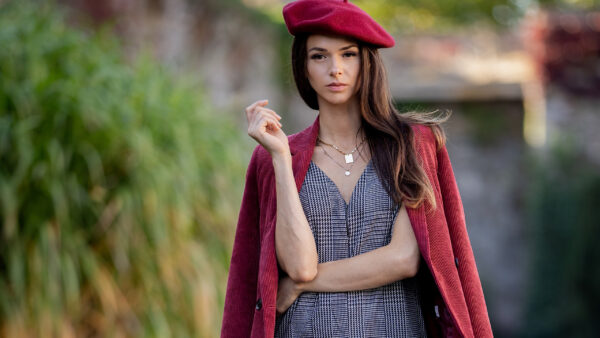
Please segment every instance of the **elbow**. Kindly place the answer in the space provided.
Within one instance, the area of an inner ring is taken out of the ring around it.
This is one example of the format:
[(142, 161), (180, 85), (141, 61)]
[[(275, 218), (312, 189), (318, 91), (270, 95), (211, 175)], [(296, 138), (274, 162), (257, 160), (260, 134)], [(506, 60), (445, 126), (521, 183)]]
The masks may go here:
[(416, 276), (419, 270), (420, 264), (420, 252), (418, 250), (408, 253), (404, 253), (396, 256), (400, 262), (396, 262), (396, 266), (398, 267), (398, 274), (400, 275), (400, 279), (410, 278)]
[(420, 255), (416, 255), (418, 256), (411, 258), (409, 262), (407, 264), (406, 274), (406, 278), (410, 278), (416, 276), (419, 270)]
[(310, 282), (316, 278), (317, 273), (317, 269), (316, 264), (314, 267), (298, 269), (289, 273), (289, 277), (294, 281), (298, 283), (306, 283)]

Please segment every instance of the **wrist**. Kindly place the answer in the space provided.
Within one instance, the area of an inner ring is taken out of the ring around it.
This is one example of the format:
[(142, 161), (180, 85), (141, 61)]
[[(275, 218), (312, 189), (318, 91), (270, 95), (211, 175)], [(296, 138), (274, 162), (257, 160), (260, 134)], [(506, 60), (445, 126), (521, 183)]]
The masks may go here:
[(280, 163), (285, 163), (283, 164), (291, 163), (291, 154), (289, 151), (285, 151), (281, 152), (282, 151), (272, 152), (271, 155), (272, 161), (274, 165), (276, 165)]
[(309, 283), (310, 282), (298, 282), (294, 281), (294, 289), (295, 291), (298, 295), (308, 290), (306, 288)]

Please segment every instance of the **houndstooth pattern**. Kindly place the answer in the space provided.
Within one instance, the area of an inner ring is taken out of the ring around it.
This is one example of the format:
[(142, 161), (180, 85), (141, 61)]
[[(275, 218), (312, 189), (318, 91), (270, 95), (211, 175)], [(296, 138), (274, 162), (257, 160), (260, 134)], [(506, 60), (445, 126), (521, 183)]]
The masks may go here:
[[(427, 337), (419, 300), (419, 292), (416, 278), (409, 278), (376, 288), (346, 292), (303, 292), (283, 315), (277, 318), (275, 328), (275, 338), (327, 337)], [(334, 182), (315, 164), (311, 161), (303, 184), (299, 193), (301, 203), (315, 239), (320, 263), (348, 258), (365, 253), (390, 243), (394, 220), (400, 208), (386, 192), (374, 169), (371, 161), (367, 164), (352, 193), (350, 201), (347, 205)]]

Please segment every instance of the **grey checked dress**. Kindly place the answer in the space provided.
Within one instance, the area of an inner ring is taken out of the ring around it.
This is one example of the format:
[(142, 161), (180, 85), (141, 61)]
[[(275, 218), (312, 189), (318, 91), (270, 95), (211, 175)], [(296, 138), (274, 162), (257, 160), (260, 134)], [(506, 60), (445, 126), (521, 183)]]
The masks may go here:
[[(427, 337), (420, 305), (417, 278), (409, 278), (379, 287), (365, 290), (345, 292), (303, 292), (283, 315), (276, 319), (275, 337), (399, 337)], [(349, 204), (346, 203), (335, 184), (315, 163), (311, 161), (303, 184), (299, 193), (302, 206), (314, 236), (319, 258), (319, 263), (344, 259), (368, 252), (385, 245), (389, 244), (395, 218), (400, 208), (387, 193), (378, 177), (370, 160), (360, 177), (352, 193)]]

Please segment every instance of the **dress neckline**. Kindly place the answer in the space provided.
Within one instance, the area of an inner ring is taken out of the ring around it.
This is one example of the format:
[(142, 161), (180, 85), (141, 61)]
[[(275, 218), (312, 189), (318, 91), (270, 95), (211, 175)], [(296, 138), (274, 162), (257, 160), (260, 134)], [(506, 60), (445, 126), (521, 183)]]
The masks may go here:
[(363, 170), (352, 190), (349, 202), (345, 200), (338, 186), (312, 159), (309, 164), (313, 166), (334, 186), (337, 193), (344, 203), (346, 208), (351, 204), (356, 193), (357, 188), (366, 175), (366, 174), (372, 163), (372, 157), (367, 163), (367, 164)]

